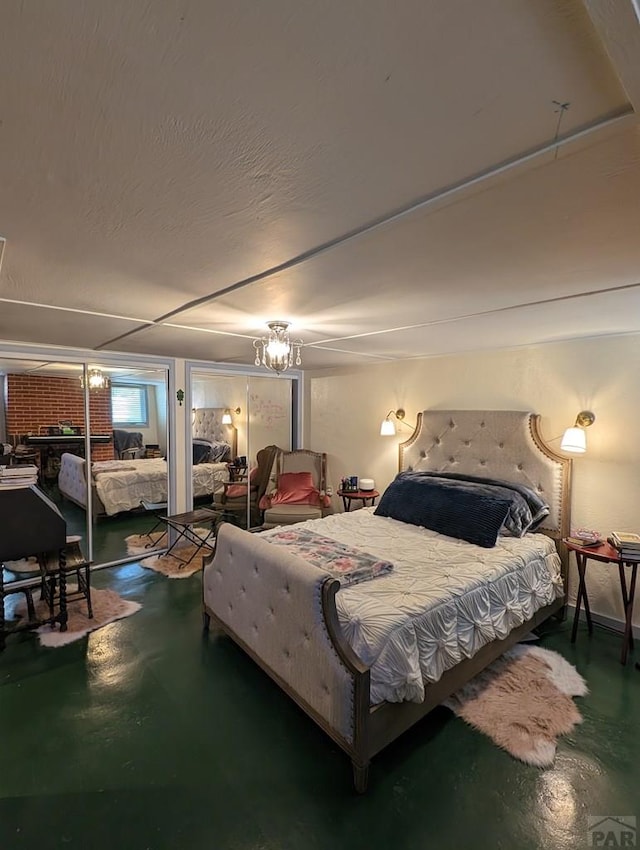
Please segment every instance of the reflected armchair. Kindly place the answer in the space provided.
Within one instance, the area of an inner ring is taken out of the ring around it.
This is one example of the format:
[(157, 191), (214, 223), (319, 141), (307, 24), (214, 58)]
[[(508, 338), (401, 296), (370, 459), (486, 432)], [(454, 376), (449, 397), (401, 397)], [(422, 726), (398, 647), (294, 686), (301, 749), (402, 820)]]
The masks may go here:
[[(256, 458), (257, 464), (250, 472), (247, 480), (243, 482), (231, 481), (225, 483), (222, 491), (214, 496), (213, 508), (221, 513), (221, 521), (229, 521), (241, 527), (247, 527), (247, 510), (249, 506), (249, 527), (254, 527), (260, 525), (262, 521), (262, 511), (259, 504), (269, 487), (276, 457), (283, 452), (278, 446), (270, 445), (257, 452)], [(247, 496), (247, 488), (249, 492), (249, 500)]]
[(277, 460), (276, 488), (263, 501), (269, 504), (265, 506), (263, 528), (271, 528), (281, 525), (287, 525), (312, 519), (318, 519), (326, 515), (330, 508), (330, 499), (326, 495), (326, 454), (307, 450), (302, 449), (281, 453)]
[(142, 433), (129, 431), (120, 429), (113, 429), (113, 439), (114, 449), (118, 459), (132, 460), (144, 456), (145, 450), (144, 442)]

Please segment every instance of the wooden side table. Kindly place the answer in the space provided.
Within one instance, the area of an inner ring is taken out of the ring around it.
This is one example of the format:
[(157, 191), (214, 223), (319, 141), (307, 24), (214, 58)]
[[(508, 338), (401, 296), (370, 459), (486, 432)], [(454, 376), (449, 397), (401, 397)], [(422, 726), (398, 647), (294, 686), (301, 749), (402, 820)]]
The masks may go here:
[[(586, 585), (586, 569), (588, 560), (617, 564), (618, 568), (622, 599), (625, 615), (625, 624), (622, 650), (621, 655), (621, 664), (626, 664), (629, 650), (634, 648), (632, 624), (638, 562), (623, 560), (616, 548), (607, 543), (594, 547), (582, 547), (564, 540), (567, 550), (574, 552), (578, 570), (579, 582), (574, 619), (572, 630), (571, 643), (575, 642), (576, 638), (581, 606), (583, 602), (589, 633), (593, 630)], [(628, 587), (625, 572), (626, 565), (631, 568), (630, 582)]]
[(377, 490), (356, 490), (352, 491), (342, 490), (339, 489), (336, 494), (341, 497), (343, 502), (344, 511), (347, 512), (351, 509), (351, 501), (356, 500), (362, 501), (363, 506), (367, 506), (367, 501), (371, 501), (371, 506), (375, 506), (375, 501), (380, 495)]

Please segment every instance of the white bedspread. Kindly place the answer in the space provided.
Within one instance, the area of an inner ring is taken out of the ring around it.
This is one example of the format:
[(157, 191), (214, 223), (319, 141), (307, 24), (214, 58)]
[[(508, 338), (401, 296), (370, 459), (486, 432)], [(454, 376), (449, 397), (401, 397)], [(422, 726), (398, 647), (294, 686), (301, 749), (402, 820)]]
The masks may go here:
[[(163, 458), (102, 462), (94, 465), (92, 470), (97, 493), (105, 508), (106, 513), (110, 516), (139, 507), (142, 500), (158, 503), (167, 502), (167, 463)], [(224, 482), (228, 480), (228, 468), (226, 463), (205, 463), (192, 466), (194, 497), (209, 495), (221, 490)]]
[(388, 518), (374, 516), (372, 507), (299, 524), (304, 527), (394, 563), (393, 573), (338, 591), (337, 606), (342, 629), (353, 649), (371, 669), (371, 702), (411, 700), (419, 703), (424, 697), (424, 682), (437, 681), (446, 669), (475, 654), (484, 644), (507, 635), (510, 631), (532, 617), (535, 611), (554, 601), (563, 592), (559, 558), (552, 540), (541, 534), (527, 535), (523, 538), (500, 537), (495, 548), (486, 549)]

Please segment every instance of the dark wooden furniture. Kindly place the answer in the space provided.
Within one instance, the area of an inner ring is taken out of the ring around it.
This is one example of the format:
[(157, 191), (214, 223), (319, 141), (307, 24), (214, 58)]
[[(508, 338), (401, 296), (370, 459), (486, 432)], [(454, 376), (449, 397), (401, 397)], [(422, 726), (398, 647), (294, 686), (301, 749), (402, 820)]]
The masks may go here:
[(339, 489), (336, 494), (342, 498), (345, 513), (351, 509), (351, 500), (362, 500), (363, 506), (367, 506), (367, 502), (371, 501), (371, 506), (375, 506), (375, 501), (380, 495), (377, 490), (358, 490), (352, 491)]
[[(59, 473), (62, 453), (69, 452), (84, 457), (85, 451), (85, 436), (78, 433), (69, 434), (57, 433), (50, 433), (46, 435), (28, 435), (23, 438), (23, 442), (31, 451), (36, 460), (32, 461), (39, 466), (41, 483), (50, 483), (56, 480)], [(90, 435), (91, 446), (110, 443), (112, 439), (112, 434)], [(50, 430), (62, 430), (50, 428)]]
[[(19, 582), (4, 582), (4, 570), (0, 567), (0, 650), (4, 649), (7, 635), (15, 631), (35, 628), (44, 623), (59, 623), (61, 631), (66, 631), (67, 625), (66, 566), (65, 554), (66, 534), (66, 522), (54, 504), (35, 486), (0, 490), (0, 515), (2, 519), (2, 530), (0, 534), (0, 564), (24, 558), (44, 551), (56, 553), (57, 563), (58, 610), (49, 609), (49, 616), (44, 619), (36, 618), (30, 589), (21, 582), (22, 587), (15, 587)], [(7, 625), (4, 612), (4, 597), (17, 592), (24, 592), (27, 598), (28, 619)]]
[[(219, 516), (218, 512), (208, 508), (201, 508), (181, 514), (161, 516), (157, 518), (175, 532), (175, 537), (165, 554), (173, 557), (185, 566), (190, 563), (204, 547), (212, 552), (214, 547), (210, 541), (215, 540), (215, 524)], [(190, 543), (195, 547), (195, 551), (186, 561), (177, 555), (173, 551), (180, 541), (185, 541)], [(199, 524), (209, 524), (209, 531), (203, 536), (194, 528)]]
[[(621, 664), (626, 665), (629, 650), (633, 650), (634, 646), (632, 623), (637, 574), (638, 562), (623, 559), (617, 549), (607, 542), (597, 546), (586, 547), (577, 545), (565, 540), (564, 543), (570, 552), (574, 552), (578, 571), (579, 583), (572, 631), (571, 642), (575, 643), (581, 608), (583, 604), (589, 635), (593, 633), (593, 628), (586, 584), (586, 570), (588, 561), (593, 560), (602, 563), (609, 563), (616, 564), (618, 569), (625, 620), (623, 643), (621, 654)], [(630, 583), (627, 585), (625, 566), (631, 569)]]
[[(80, 547), (78, 538), (67, 538), (64, 549), (64, 572), (66, 580), (74, 574), (77, 584), (77, 589), (70, 592), (67, 584), (66, 589), (66, 603), (81, 599), (86, 602), (88, 619), (92, 619), (93, 615), (91, 595), (90, 572), (91, 562), (85, 559)], [(59, 565), (56, 551), (39, 555), (39, 562), (42, 576), (41, 589), (42, 598), (47, 602), (50, 617), (54, 616), (55, 604), (60, 594), (60, 585), (59, 580), (61, 569)]]
[[(60, 434), (58, 435), (29, 435), (24, 438), (24, 444), (31, 446), (49, 446), (53, 445), (76, 446), (80, 446), (84, 447), (85, 441), (85, 435), (68, 435)], [(106, 444), (112, 441), (112, 435), (92, 435), (90, 435), (90, 444)]]
[[(207, 629), (211, 620), (237, 643), (351, 758), (356, 790), (366, 791), (370, 761), (374, 756), (524, 636), (551, 616), (562, 616), (566, 602), (567, 549), (559, 548), (565, 592), (503, 638), (486, 644), (476, 654), (447, 670), (436, 683), (426, 684), (424, 702), (371, 702), (369, 669), (353, 651), (341, 630), (335, 599), (340, 583), (291, 555), (284, 554), (257, 535), (251, 535), (225, 524), (219, 534), (214, 557), (205, 559), (203, 580), (204, 624)], [(454, 470), (464, 474), (501, 479), (536, 487), (551, 509), (540, 530), (559, 544), (570, 530), (570, 459), (557, 454), (543, 442), (539, 430), (539, 416), (521, 411), (469, 411), (427, 410), (419, 413), (415, 433), (400, 448), (400, 469)], [(281, 601), (286, 607), (286, 617), (273, 616)]]

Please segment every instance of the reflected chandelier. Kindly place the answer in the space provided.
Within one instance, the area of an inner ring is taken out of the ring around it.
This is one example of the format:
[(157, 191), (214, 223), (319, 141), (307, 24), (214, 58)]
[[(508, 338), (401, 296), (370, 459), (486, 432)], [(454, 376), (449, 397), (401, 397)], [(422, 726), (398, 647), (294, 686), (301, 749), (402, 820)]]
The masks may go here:
[[(90, 391), (95, 390), (108, 389), (110, 386), (110, 378), (103, 373), (101, 369), (97, 368), (89, 368), (87, 376), (88, 380), (87, 382)], [(84, 379), (84, 375), (80, 375), (80, 383), (83, 390), (85, 385)]]
[(291, 340), (288, 331), (289, 323), (284, 321), (273, 321), (268, 323), (269, 336), (254, 340), (253, 344), (256, 351), (255, 365), (262, 365), (279, 374), (294, 366), (301, 366), (301, 360), (300, 351), (304, 341), (299, 339)]

